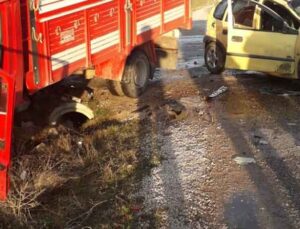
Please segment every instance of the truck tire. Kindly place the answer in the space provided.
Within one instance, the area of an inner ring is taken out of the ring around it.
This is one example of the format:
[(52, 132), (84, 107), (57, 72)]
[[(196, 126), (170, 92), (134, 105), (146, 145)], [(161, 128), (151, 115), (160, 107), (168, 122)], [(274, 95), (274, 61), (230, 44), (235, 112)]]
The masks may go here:
[(107, 80), (106, 83), (107, 83), (107, 87), (111, 93), (112, 94), (116, 96), (124, 96), (124, 93), (122, 87), (121, 82), (112, 80)]
[(205, 48), (205, 55), (204, 53), (205, 64), (208, 70), (213, 74), (219, 74), (223, 72), (225, 67), (226, 54), (225, 53), (223, 49), (215, 42), (211, 42), (207, 44)]
[(149, 61), (147, 56), (141, 51), (135, 51), (128, 57), (124, 71), (123, 75), (122, 88), (125, 95), (129, 97), (136, 98), (140, 96), (145, 90), (148, 84), (151, 72), (151, 69)]

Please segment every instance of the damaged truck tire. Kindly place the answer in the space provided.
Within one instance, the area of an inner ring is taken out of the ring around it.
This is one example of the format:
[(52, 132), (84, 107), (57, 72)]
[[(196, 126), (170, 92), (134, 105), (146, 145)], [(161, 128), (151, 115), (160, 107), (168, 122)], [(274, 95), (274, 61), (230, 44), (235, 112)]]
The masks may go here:
[(83, 104), (75, 102), (68, 102), (70, 103), (66, 103), (62, 104), (54, 109), (51, 113), (49, 117), (49, 124), (53, 126), (54, 125), (58, 125), (56, 124), (60, 123), (62, 117), (67, 114), (70, 113), (76, 113), (80, 114), (84, 116), (88, 119), (90, 120), (94, 118), (94, 114), (92, 110), (90, 108)]
[(121, 83), (124, 94), (129, 97), (136, 98), (140, 96), (145, 90), (148, 84), (151, 72), (151, 69), (149, 61), (147, 56), (141, 51), (135, 51), (128, 57), (124, 71), (123, 75), (123, 79), (122, 83)]

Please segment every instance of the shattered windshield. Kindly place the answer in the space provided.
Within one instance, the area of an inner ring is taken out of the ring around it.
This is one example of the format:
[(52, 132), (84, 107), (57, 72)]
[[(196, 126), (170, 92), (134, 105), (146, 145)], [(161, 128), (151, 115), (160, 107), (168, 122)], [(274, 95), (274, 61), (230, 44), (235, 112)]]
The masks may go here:
[(296, 12), (299, 17), (300, 15), (300, 0), (291, 0), (289, 1), (288, 2), (289, 6)]

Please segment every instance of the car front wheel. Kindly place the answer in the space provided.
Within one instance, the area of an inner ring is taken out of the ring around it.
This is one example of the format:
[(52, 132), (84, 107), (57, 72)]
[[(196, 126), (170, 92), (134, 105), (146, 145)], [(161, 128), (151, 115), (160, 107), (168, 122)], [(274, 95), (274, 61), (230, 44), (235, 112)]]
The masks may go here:
[(224, 71), (226, 54), (220, 46), (214, 42), (212, 42), (206, 45), (204, 59), (205, 57), (205, 64), (207, 68), (210, 72), (214, 74), (218, 74)]

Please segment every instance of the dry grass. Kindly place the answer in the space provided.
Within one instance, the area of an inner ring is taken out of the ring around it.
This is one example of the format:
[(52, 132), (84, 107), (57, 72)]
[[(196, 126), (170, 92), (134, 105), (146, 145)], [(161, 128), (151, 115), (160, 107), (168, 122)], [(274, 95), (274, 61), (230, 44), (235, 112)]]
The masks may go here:
[[(30, 137), (25, 133), (22, 139), (22, 130), (17, 131), (19, 141), (15, 143), (19, 151), (13, 158), (11, 173), (12, 184), (11, 191), (8, 201), (0, 204), (0, 228), (81, 228), (85, 226), (97, 226), (97, 228), (128, 227), (134, 222), (135, 217), (133, 207), (138, 204), (129, 197), (134, 191), (136, 181), (146, 172), (146, 168), (159, 164), (159, 157), (150, 158), (147, 162), (139, 153), (144, 134), (147, 130), (147, 125), (135, 120), (123, 123), (113, 120), (103, 118), (86, 125), (80, 130), (71, 130), (61, 126), (56, 129), (56, 133), (48, 129), (38, 130)], [(151, 166), (145, 167), (146, 162)]]

